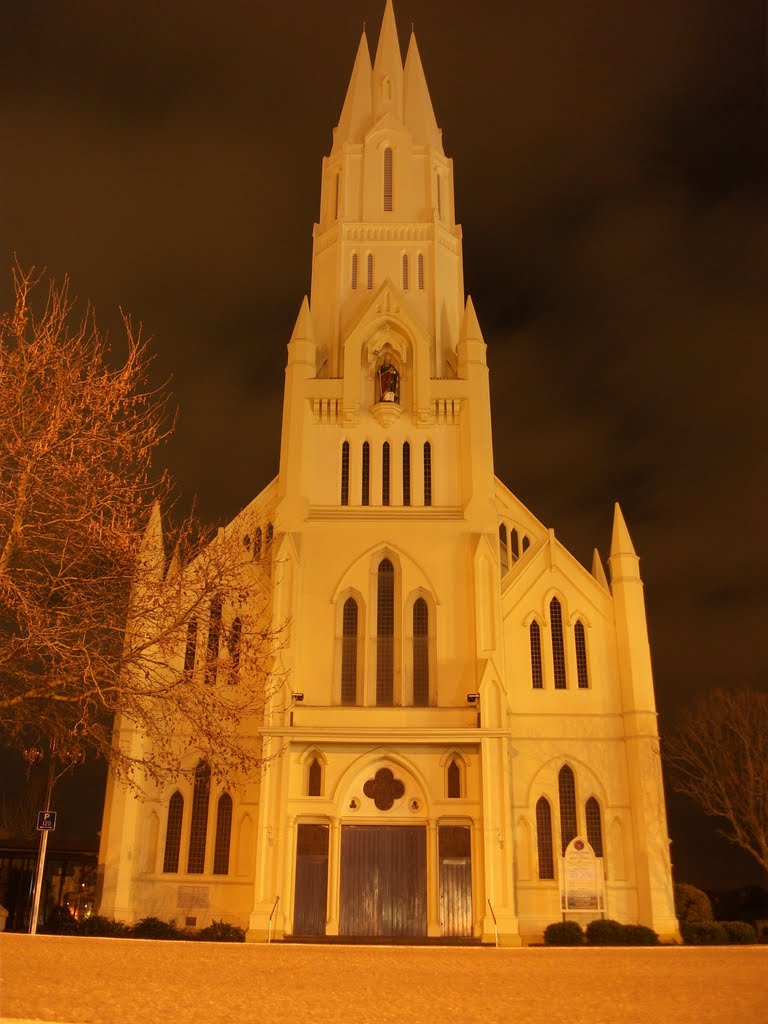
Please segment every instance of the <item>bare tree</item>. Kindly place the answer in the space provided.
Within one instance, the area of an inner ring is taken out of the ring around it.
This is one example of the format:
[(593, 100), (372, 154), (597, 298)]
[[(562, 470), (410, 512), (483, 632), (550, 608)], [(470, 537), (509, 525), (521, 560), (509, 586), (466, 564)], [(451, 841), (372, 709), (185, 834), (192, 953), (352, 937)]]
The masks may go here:
[[(15, 307), (0, 319), (0, 731), (5, 741), (22, 749), (52, 744), (60, 755), (89, 749), (108, 758), (112, 771), (131, 783), (173, 777), (204, 757), (217, 777), (256, 772), (261, 760), (257, 729), (270, 689), (281, 684), (278, 664), (281, 630), (273, 626), (271, 608), (273, 566), (254, 558), (248, 542), (248, 514), (244, 512), (230, 529), (211, 536), (189, 519), (170, 538), (163, 537), (159, 501), (168, 501), (169, 483), (165, 475), (153, 476), (153, 456), (168, 433), (167, 391), (150, 387), (147, 346), (125, 317), (125, 357), (115, 361), (90, 309), (78, 320), (66, 284), (50, 283), (39, 315), (33, 310), (33, 292), (40, 279), (15, 267)], [(165, 559), (169, 540), (174, 554)]]
[(709, 815), (720, 818), (724, 823), (721, 832), (727, 839), (750, 853), (768, 873), (768, 694), (747, 689), (739, 691), (715, 690), (701, 698), (692, 711), (686, 713), (665, 745), (666, 757), (673, 767), (672, 783), (675, 789), (693, 799)]

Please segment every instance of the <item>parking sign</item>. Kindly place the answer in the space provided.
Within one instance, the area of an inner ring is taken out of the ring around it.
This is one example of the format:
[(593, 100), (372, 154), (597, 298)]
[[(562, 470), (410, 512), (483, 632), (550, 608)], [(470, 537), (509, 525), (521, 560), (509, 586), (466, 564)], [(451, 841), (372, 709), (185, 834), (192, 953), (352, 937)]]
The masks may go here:
[(42, 831), (53, 831), (56, 826), (56, 816), (57, 812), (49, 811), (41, 811), (38, 813), (37, 824), (37, 830)]

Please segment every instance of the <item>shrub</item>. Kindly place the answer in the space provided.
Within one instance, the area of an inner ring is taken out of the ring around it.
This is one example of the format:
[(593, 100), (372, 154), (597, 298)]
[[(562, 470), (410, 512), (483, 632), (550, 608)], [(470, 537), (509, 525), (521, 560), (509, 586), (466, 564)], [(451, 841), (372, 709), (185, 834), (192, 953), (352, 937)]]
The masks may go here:
[(623, 945), (634, 946), (652, 946), (659, 945), (659, 939), (658, 935), (654, 930), (647, 926), (630, 924), (622, 926), (623, 934)]
[(684, 931), (689, 925), (713, 921), (713, 914), (710, 900), (705, 892), (691, 885), (685, 884), (674, 884), (674, 895), (675, 911), (681, 930)]
[(583, 945), (585, 939), (583, 930), (580, 924), (574, 921), (561, 921), (548, 925), (544, 932), (544, 941), (546, 945), (569, 946)]
[(586, 930), (586, 937), (588, 942), (593, 945), (621, 945), (625, 944), (624, 933), (624, 926), (617, 921), (610, 919), (597, 919), (588, 924)]
[(52, 908), (48, 915), (44, 926), (39, 929), (41, 933), (47, 934), (70, 935), (78, 934), (78, 923), (66, 906), (57, 906)]
[(751, 944), (757, 942), (757, 936), (755, 928), (749, 923), (741, 921), (729, 921), (725, 922), (718, 922), (725, 931), (731, 944)]
[(728, 933), (720, 922), (705, 921), (691, 923), (681, 930), (685, 943), (693, 945), (725, 945), (729, 943)]
[(222, 920), (218, 921), (213, 920), (210, 925), (200, 931), (196, 937), (202, 941), (227, 942), (245, 942), (245, 933), (243, 929)]
[(146, 917), (137, 922), (130, 930), (130, 937), (136, 938), (155, 939), (178, 939), (182, 936), (174, 921), (168, 922), (162, 920), (155, 917)]
[(131, 931), (130, 927), (123, 922), (119, 921), (99, 915), (93, 915), (80, 922), (79, 929), (79, 934), (85, 936), (114, 937), (127, 937)]

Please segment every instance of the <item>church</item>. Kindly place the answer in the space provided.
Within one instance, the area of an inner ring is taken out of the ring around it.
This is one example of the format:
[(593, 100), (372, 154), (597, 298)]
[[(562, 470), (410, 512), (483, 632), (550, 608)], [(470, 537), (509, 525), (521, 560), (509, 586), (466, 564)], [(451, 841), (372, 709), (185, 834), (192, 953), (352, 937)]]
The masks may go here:
[(287, 694), (267, 708), (257, 733), (269, 763), (260, 780), (227, 787), (211, 780), (202, 763), (192, 780), (158, 788), (142, 801), (110, 780), (101, 831), (101, 912), (130, 922), (150, 914), (198, 928), (220, 919), (245, 928), (249, 942), (311, 937), (317, 940), (491, 942), (510, 946), (540, 940), (545, 926), (566, 917), (586, 923), (601, 916), (648, 925), (668, 940), (677, 935), (650, 652), (639, 561), (620, 508), (615, 506), (607, 575), (597, 551), (588, 571), (494, 474), (487, 343), (464, 283), (461, 228), (455, 219), (453, 161), (446, 156), (414, 34), (403, 62), (391, 0), (387, 1), (374, 59), (363, 32), (330, 153), (323, 161), (319, 218), (313, 229), (311, 295), (304, 298), (287, 350), (279, 474), (225, 530), (246, 535), (255, 560), (273, 565), (272, 615), (289, 626), (281, 654)]

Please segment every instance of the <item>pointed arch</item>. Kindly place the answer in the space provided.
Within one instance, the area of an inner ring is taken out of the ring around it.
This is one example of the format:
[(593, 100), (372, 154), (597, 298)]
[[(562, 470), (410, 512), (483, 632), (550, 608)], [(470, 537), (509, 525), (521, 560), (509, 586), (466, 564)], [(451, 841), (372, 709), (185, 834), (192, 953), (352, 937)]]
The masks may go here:
[(215, 837), (213, 874), (225, 875), (229, 873), (230, 848), (232, 827), (233, 805), (231, 796), (225, 792), (219, 798), (217, 805), (216, 828)]
[(502, 577), (505, 575), (509, 568), (509, 555), (507, 535), (507, 528), (505, 523), (501, 522), (499, 526), (499, 543), (500, 569)]
[(553, 662), (554, 683), (555, 689), (567, 689), (567, 683), (563, 627), (562, 607), (557, 597), (552, 597), (549, 607), (550, 613), (550, 627)]
[(177, 789), (172, 795), (169, 802), (168, 809), (163, 867), (163, 873), (178, 873), (183, 818), (184, 800), (181, 794)]
[[(392, 212), (393, 208), (393, 152), (391, 147), (387, 146), (383, 152), (383, 208), (384, 212)], [(388, 87), (391, 94), (391, 84), (387, 78), (384, 84)]]
[(575, 776), (569, 765), (563, 765), (558, 774), (558, 782), (561, 838), (562, 853), (564, 854), (567, 847), (578, 833), (577, 810), (575, 784)]
[(554, 879), (554, 864), (551, 807), (546, 797), (541, 796), (536, 804), (536, 828), (538, 863), (538, 877), (543, 880)]
[(323, 791), (322, 779), (323, 775), (323, 770), (321, 762), (316, 756), (309, 761), (307, 769), (306, 792), (308, 796), (321, 796)]
[(600, 804), (593, 795), (587, 801), (585, 807), (585, 819), (586, 823), (587, 839), (597, 857), (603, 857), (603, 839), (602, 818)]
[(580, 618), (574, 625), (574, 637), (576, 656), (577, 676), (578, 688), (583, 689), (589, 689), (589, 677), (587, 656), (585, 628), (583, 623)]
[(385, 557), (379, 563), (377, 573), (376, 681), (376, 703), (380, 705), (392, 705), (394, 696), (394, 634), (395, 588), (394, 567), (390, 559)]
[(340, 656), (341, 666), (340, 695), (342, 704), (349, 705), (354, 705), (358, 703), (358, 684), (360, 653), (360, 611), (359, 598), (350, 595), (343, 603), (342, 610), (341, 633), (341, 652)]
[(191, 817), (187, 871), (191, 874), (200, 874), (204, 872), (207, 835), (211, 772), (210, 768), (205, 762), (200, 761), (195, 771)]
[(539, 624), (535, 619), (530, 623), (529, 630), (529, 635), (531, 666), (532, 689), (543, 689), (543, 673), (541, 643), (541, 632)]
[(350, 460), (350, 446), (349, 441), (344, 441), (342, 446), (341, 461), (341, 506), (349, 506), (349, 482)]

